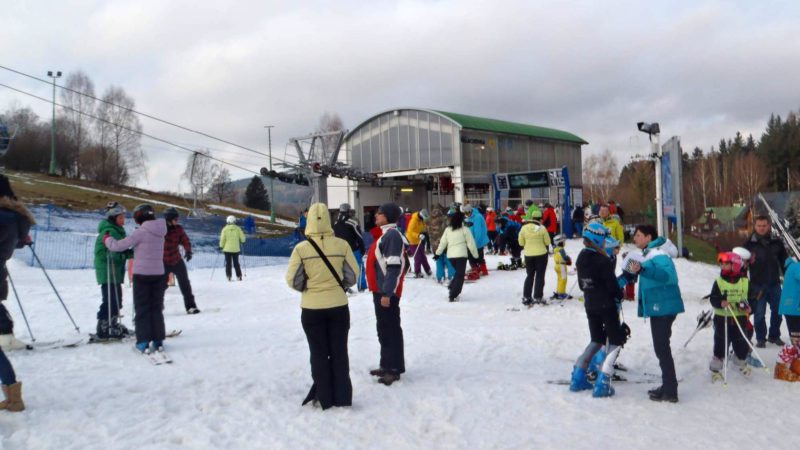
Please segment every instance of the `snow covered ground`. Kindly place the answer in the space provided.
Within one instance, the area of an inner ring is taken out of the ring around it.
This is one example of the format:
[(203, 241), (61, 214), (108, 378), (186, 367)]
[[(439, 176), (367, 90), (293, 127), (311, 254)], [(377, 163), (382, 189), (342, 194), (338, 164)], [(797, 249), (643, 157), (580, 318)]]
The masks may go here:
[[(248, 269), (244, 282), (226, 282), (220, 270), (200, 269), (190, 273), (201, 315), (185, 316), (177, 287), (168, 290), (165, 315), (168, 329), (181, 328), (184, 334), (167, 342), (174, 364), (154, 367), (125, 344), (85, 345), (75, 348), (11, 352), (10, 357), (23, 384), (27, 410), (20, 414), (0, 413), (0, 449), (176, 448), (343, 449), (392, 448), (461, 449), (586, 448), (798, 448), (792, 431), (796, 428), (800, 385), (776, 381), (763, 371), (754, 371), (750, 380), (731, 372), (728, 388), (710, 384), (707, 366), (711, 351), (711, 330), (703, 330), (686, 349), (681, 348), (695, 327), (697, 313), (709, 305), (699, 299), (708, 292), (718, 270), (711, 266), (679, 260), (677, 264), (687, 310), (674, 325), (673, 351), (681, 383), (679, 404), (661, 404), (648, 401), (646, 391), (656, 385), (616, 383), (616, 397), (594, 400), (589, 392), (571, 393), (566, 386), (547, 384), (547, 380), (568, 378), (574, 361), (589, 339), (583, 307), (576, 299), (561, 306), (553, 305), (515, 312), (507, 309), (518, 306), (524, 273), (492, 271), (489, 277), (465, 286), (460, 303), (448, 304), (446, 290), (430, 279), (408, 280), (402, 304), (407, 374), (390, 388), (376, 383), (367, 371), (377, 365), (379, 353), (371, 295), (361, 294), (351, 298), (350, 368), (354, 391), (354, 407), (324, 411), (300, 404), (311, 384), (307, 345), (300, 324), (299, 294), (288, 289), (283, 281), (285, 264)], [(12, 259), (9, 265), (36, 337), (41, 341), (75, 336), (75, 331), (40, 271)], [(49, 272), (84, 334), (93, 330), (100, 296), (91, 270)], [(647, 323), (636, 317), (635, 303), (625, 303), (624, 312), (634, 334), (619, 360), (634, 371), (659, 373)], [(16, 336), (27, 341), (27, 332), (13, 296), (6, 302), (16, 321)], [(760, 352), (769, 365), (774, 365), (779, 348), (772, 346)], [(125, 322), (130, 323), (131, 290), (125, 289)], [(550, 262), (545, 292), (551, 292), (556, 282)], [(566, 249), (575, 258), (581, 244), (570, 240)], [(501, 257), (489, 257), (489, 267), (494, 268)]]

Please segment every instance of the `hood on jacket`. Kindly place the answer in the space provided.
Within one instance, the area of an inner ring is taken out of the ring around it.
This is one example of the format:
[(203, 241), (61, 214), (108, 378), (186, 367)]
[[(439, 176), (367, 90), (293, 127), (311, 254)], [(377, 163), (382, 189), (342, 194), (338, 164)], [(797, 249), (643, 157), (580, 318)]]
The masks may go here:
[(660, 236), (648, 244), (647, 250), (649, 251), (653, 249), (659, 249), (665, 253), (671, 258), (677, 258), (678, 254), (677, 248), (670, 240), (663, 237), (664, 236)]
[(160, 237), (164, 237), (167, 232), (167, 228), (165, 219), (155, 219), (153, 220), (149, 220), (142, 223), (139, 228), (143, 229), (143, 230)]
[(26, 219), (31, 225), (35, 225), (36, 222), (31, 212), (27, 209), (23, 203), (10, 197), (2, 196), (4, 197), (0, 197), (0, 208), (7, 209), (18, 213)]
[(316, 203), (311, 205), (308, 212), (307, 221), (305, 232), (306, 235), (327, 236), (333, 236), (333, 231), (330, 220), (330, 215), (327, 206), (323, 203)]

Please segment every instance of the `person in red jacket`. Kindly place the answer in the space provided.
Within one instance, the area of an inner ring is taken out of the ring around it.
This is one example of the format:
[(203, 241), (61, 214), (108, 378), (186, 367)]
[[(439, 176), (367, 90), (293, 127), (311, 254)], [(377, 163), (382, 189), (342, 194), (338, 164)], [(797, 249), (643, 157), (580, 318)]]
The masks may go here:
[(183, 298), (185, 307), (187, 314), (196, 314), (200, 312), (196, 305), (188, 275), (187, 269), (179, 250), (179, 246), (183, 246), (184, 250), (184, 257), (186, 261), (190, 261), (192, 257), (192, 249), (189, 239), (182, 226), (178, 224), (179, 213), (175, 208), (171, 207), (165, 210), (163, 214), (164, 218), (167, 223), (167, 233), (165, 237), (164, 248), (164, 266), (165, 270), (164, 281), (164, 289), (166, 292), (168, 276), (171, 273), (175, 275)]
[(497, 217), (496, 213), (492, 207), (487, 207), (486, 209), (485, 220), (487, 228), (487, 233), (489, 240), (489, 245), (490, 253), (494, 254), (498, 253), (495, 243), (497, 236), (498, 232), (497, 232), (495, 220)]
[(554, 207), (549, 203), (544, 204), (544, 210), (541, 224), (546, 228), (552, 242), (555, 235), (558, 231), (558, 221), (556, 213)]

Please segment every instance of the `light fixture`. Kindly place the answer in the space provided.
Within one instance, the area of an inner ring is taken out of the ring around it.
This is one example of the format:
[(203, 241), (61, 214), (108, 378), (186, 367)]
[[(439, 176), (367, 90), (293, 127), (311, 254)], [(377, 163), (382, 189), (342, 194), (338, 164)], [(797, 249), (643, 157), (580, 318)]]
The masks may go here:
[(415, 190), (412, 188), (401, 188), (401, 192), (412, 192)]

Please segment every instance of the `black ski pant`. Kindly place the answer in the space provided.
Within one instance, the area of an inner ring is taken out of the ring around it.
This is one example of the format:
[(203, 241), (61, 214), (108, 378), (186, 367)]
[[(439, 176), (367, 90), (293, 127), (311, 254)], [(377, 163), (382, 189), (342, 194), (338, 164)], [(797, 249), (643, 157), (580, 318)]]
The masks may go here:
[(135, 314), (134, 320), (137, 343), (154, 341), (162, 343), (165, 338), (165, 326), (163, 313), (164, 295), (163, 283), (165, 275), (147, 275), (133, 274), (133, 291)]
[(465, 257), (448, 259), (455, 268), (455, 274), (449, 285), (449, 297), (451, 300), (459, 296), (462, 291), (465, 275), (467, 260)]
[(488, 230), (487, 233), (489, 240), (489, 246), (490, 250), (496, 250), (498, 247), (496, 243), (496, 242), (498, 235), (498, 231), (494, 230)]
[(310, 395), (318, 400), (323, 410), (334, 406), (352, 406), (352, 386), (349, 374), (348, 339), (350, 324), (350, 317), (348, 305), (338, 307), (323, 309), (311, 309), (303, 308), (301, 314), (301, 323), (306, 336), (310, 352), (310, 361), (313, 384)]
[(196, 305), (186, 266), (183, 260), (179, 260), (177, 264), (173, 265), (164, 265), (165, 269), (164, 284), (164, 290), (168, 289), (168, 276), (170, 273), (174, 274), (180, 289), (183, 298), (186, 311), (192, 308), (196, 308)]
[(102, 301), (97, 314), (97, 320), (109, 320), (109, 307), (111, 318), (119, 316), (119, 310), (122, 304), (122, 284), (115, 284), (100, 284)]
[(662, 390), (664, 394), (669, 395), (677, 396), (677, 392), (678, 384), (676, 375), (674, 362), (671, 351), (670, 342), (672, 331), (671, 327), (677, 315), (666, 315), (668, 316), (650, 317), (651, 331), (655, 353), (659, 361), (662, 374)]
[(8, 311), (5, 307), (3, 302), (0, 300), (0, 334), (13, 334), (14, 323)]
[[(543, 295), (545, 274), (548, 260), (548, 255), (546, 252), (545, 254), (536, 256), (525, 256), (526, 274), (527, 274), (524, 283), (523, 296), (526, 298), (533, 298), (542, 299)], [(531, 297), (531, 292), (533, 289), (533, 297)]]
[[(737, 326), (734, 318), (715, 315), (713, 318), (714, 331), (713, 340), (713, 352), (714, 356), (720, 359), (724, 358), (727, 351), (728, 344), (733, 347), (734, 353), (738, 359), (745, 360), (750, 350), (749, 345)], [(744, 331), (746, 316), (740, 316), (736, 318)], [(725, 331), (727, 321), (727, 346), (725, 340)]]
[(403, 332), (401, 327), (401, 323), (399, 303), (400, 299), (393, 295), (390, 298), (390, 307), (382, 307), (381, 302), (382, 294), (373, 292), (373, 301), (375, 310), (377, 334), (381, 349), (379, 366), (388, 372), (396, 374), (405, 373)]
[(598, 310), (587, 310), (586, 313), (590, 332), (591, 342), (597, 343), (601, 345), (607, 345), (620, 346), (625, 345), (626, 337), (622, 330), (619, 318), (619, 314), (615, 306)]
[(224, 252), (225, 258), (225, 270), (227, 278), (230, 279), (232, 275), (231, 268), (232, 264), (235, 271), (237, 278), (242, 279), (242, 273), (239, 262), (239, 252)]
[(2, 350), (0, 348), (0, 382), (4, 385), (8, 385), (15, 384), (16, 380), (15, 373), (11, 364)]

